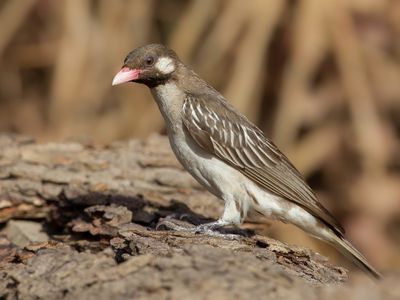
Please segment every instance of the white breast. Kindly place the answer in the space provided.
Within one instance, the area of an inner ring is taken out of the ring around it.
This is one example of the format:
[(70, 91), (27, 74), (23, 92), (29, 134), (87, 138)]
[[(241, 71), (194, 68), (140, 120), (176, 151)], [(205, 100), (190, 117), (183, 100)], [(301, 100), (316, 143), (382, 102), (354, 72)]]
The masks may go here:
[(181, 108), (181, 104), (186, 96), (183, 91), (177, 87), (175, 83), (165, 83), (167, 84), (160, 85), (152, 89), (151, 90), (153, 97), (155, 98), (158, 105), (161, 113), (166, 123), (167, 130), (175, 127), (180, 120)]
[(182, 105), (185, 94), (173, 83), (166, 83), (168, 84), (156, 86), (152, 91), (153, 95), (157, 100), (158, 105), (167, 125), (167, 131), (171, 147), (177, 158), (189, 173), (201, 184), (216, 196), (221, 197), (223, 192), (221, 189), (234, 189), (238, 186), (234, 176), (239, 172), (202, 149), (194, 140), (185, 128), (182, 122), (181, 113)]

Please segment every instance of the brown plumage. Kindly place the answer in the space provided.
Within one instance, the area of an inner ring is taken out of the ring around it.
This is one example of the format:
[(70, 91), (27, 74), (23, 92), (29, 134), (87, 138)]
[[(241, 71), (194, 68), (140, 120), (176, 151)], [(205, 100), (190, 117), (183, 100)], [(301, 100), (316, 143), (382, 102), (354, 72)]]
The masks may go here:
[(291, 201), (301, 206), (320, 219), (326, 224), (339, 233), (344, 234), (344, 230), (334, 218), (318, 201), (314, 193), (297, 170), (288, 159), (260, 130), (243, 116), (238, 113), (232, 106), (221, 97), (212, 97), (208, 94), (187, 94), (182, 111), (182, 120), (193, 138), (206, 150), (239, 170), (246, 176), (274, 194)]
[(225, 201), (224, 214), (218, 221), (200, 226), (197, 230), (207, 230), (231, 224), (240, 224), (248, 211), (253, 209), (269, 217), (294, 224), (312, 235), (333, 245), (365, 271), (378, 279), (379, 274), (355, 248), (343, 237), (344, 230), (331, 214), (324, 208), (300, 173), (269, 139), (259, 129), (227, 102), (223, 96), (182, 63), (172, 50), (162, 45), (152, 44), (133, 50), (125, 59), (123, 69), (114, 77), (113, 85), (131, 81), (146, 84), (150, 89), (166, 122), (167, 131), (173, 151), (183, 165), (202, 185), (219, 198)]

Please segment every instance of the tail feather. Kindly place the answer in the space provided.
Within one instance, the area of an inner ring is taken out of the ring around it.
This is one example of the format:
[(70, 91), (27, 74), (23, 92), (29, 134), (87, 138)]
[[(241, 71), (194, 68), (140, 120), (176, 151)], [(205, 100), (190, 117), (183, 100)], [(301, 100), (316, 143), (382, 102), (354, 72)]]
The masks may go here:
[(357, 266), (368, 274), (377, 279), (381, 279), (382, 277), (380, 273), (368, 263), (367, 259), (348, 241), (343, 237), (335, 234), (335, 236), (333, 246)]

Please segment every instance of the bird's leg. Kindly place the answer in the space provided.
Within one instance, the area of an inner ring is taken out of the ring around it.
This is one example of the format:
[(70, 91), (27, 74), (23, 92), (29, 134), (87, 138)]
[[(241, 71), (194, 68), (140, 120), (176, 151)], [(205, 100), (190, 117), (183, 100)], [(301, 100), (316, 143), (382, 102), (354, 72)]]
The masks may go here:
[(225, 199), (225, 205), (224, 212), (221, 218), (216, 221), (199, 225), (194, 227), (186, 227), (175, 223), (167, 219), (165, 219), (159, 223), (157, 227), (163, 225), (171, 229), (176, 231), (180, 231), (198, 233), (203, 233), (208, 235), (215, 236), (232, 239), (236, 239), (240, 236), (233, 234), (220, 233), (220, 232), (214, 230), (216, 230), (225, 226), (232, 225), (238, 225), (241, 223), (242, 217), (241, 211), (239, 210), (240, 206), (231, 198)]
[(189, 232), (198, 233), (210, 233), (217, 229), (230, 224), (230, 223), (220, 219), (216, 221), (207, 223), (192, 227), (184, 226), (178, 224), (176, 223), (181, 221), (177, 220), (172, 221), (174, 220), (173, 219), (169, 217), (165, 218), (165, 219), (158, 223), (157, 228), (163, 225), (164, 226), (168, 227), (170, 229), (177, 231)]
[(236, 240), (240, 238), (240, 235), (228, 233), (223, 233), (216, 231), (216, 230), (221, 228), (225, 226), (233, 225), (232, 223), (228, 221), (221, 218), (216, 221), (203, 224), (197, 226), (193, 228), (192, 227), (193, 232), (198, 233), (200, 233), (215, 237), (220, 237), (225, 239)]
[(231, 224), (231, 223), (227, 221), (222, 219), (218, 219), (217, 221), (207, 223), (199, 225), (193, 228), (195, 232), (202, 233), (207, 233), (214, 232), (215, 230)]
[(232, 197), (228, 196), (223, 198), (225, 202), (224, 210), (223, 214), (221, 218), (214, 222), (203, 224), (196, 227), (199, 231), (199, 232), (203, 232), (209, 235), (215, 236), (219, 236), (230, 239), (237, 239), (241, 236), (237, 234), (226, 233), (222, 233), (214, 230), (227, 226), (232, 225), (237, 226), (241, 224), (245, 214), (244, 210), (243, 212), (241, 203), (236, 201)]

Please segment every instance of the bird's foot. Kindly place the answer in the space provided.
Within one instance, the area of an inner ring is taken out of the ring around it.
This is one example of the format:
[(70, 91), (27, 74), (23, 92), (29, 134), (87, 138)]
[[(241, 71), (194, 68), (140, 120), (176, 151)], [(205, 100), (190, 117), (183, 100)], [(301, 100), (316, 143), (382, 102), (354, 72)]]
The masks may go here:
[(240, 235), (234, 234), (224, 233), (217, 231), (218, 229), (222, 228), (227, 225), (229, 225), (229, 223), (225, 221), (219, 219), (218, 221), (202, 224), (195, 227), (194, 228), (196, 233), (202, 233), (210, 236), (217, 237), (221, 237), (227, 239), (236, 240), (240, 238)]
[(204, 234), (215, 237), (221, 237), (227, 239), (237, 240), (241, 235), (221, 233), (216, 230), (229, 224), (227, 222), (220, 220), (213, 222), (203, 224), (196, 226), (190, 226), (185, 222), (170, 218), (167, 217), (159, 222), (156, 227), (157, 230), (161, 227), (165, 227), (171, 229), (175, 231), (188, 232), (199, 234)]
[(156, 226), (156, 230), (162, 229), (164, 228), (176, 231), (189, 232), (195, 232), (195, 227), (190, 224), (186, 222), (180, 221), (169, 216), (165, 218), (161, 220), (160, 220)]

